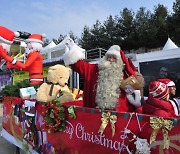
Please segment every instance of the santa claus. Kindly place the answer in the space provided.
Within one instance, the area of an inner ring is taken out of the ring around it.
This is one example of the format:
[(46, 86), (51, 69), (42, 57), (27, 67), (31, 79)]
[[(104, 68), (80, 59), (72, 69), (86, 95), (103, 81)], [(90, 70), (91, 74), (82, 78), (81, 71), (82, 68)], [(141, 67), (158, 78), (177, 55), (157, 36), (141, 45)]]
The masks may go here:
[(125, 55), (118, 45), (114, 45), (110, 47), (105, 56), (100, 60), (99, 64), (91, 64), (83, 60), (85, 57), (84, 50), (75, 44), (71, 38), (66, 42), (67, 50), (63, 56), (64, 61), (65, 65), (69, 65), (73, 71), (78, 72), (84, 79), (84, 85), (83, 102), (85, 107), (89, 107), (93, 108), (97, 107), (103, 109), (107, 109), (125, 112), (131, 112), (135, 110), (134, 105), (130, 104), (127, 99), (125, 91), (120, 88), (121, 84), (121, 81), (131, 75), (136, 76), (135, 72), (130, 66), (128, 61), (125, 56)]
[[(0, 48), (3, 48), (1, 49), (6, 50), (7, 54), (10, 52), (10, 48), (13, 42), (13, 40), (14, 38), (19, 36), (19, 33), (18, 32), (14, 32), (2, 26), (0, 26)], [(6, 63), (3, 59), (2, 61), (2, 57), (0, 57), (1, 65), (2, 66)]]
[(42, 41), (43, 37), (45, 37), (45, 35), (35, 34), (31, 34), (26, 41), (27, 46), (25, 50), (25, 53), (27, 58), (25, 62), (25, 63), (20, 62), (15, 59), (11, 57), (6, 54), (6, 50), (2, 48), (0, 48), (0, 56), (4, 58), (5, 60), (11, 64), (12, 65), (8, 65), (9, 68), (21, 69), (25, 71), (29, 72), (29, 76), (30, 84), (35, 85), (39, 85), (43, 83), (43, 66), (42, 57), (40, 53), (40, 50), (41, 52), (43, 42)]

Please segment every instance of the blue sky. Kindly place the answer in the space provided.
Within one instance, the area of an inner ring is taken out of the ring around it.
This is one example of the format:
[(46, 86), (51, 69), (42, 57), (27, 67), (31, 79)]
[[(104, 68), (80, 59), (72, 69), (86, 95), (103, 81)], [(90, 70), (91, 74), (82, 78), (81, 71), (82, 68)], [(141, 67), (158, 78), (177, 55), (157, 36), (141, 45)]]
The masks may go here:
[(174, 0), (1, 0), (0, 11), (0, 15), (1, 25), (6, 27), (14, 31), (20, 30), (25, 31), (32, 33), (40, 33), (38, 34), (46, 33), (47, 37), (51, 40), (53, 38), (57, 39), (60, 34), (65, 35), (72, 31), (76, 36), (80, 37), (82, 30), (85, 25), (89, 26), (91, 28), (97, 19), (102, 22), (107, 19), (108, 15), (119, 15), (123, 8), (128, 7), (126, 8), (131, 9), (135, 12), (141, 7), (146, 7), (146, 11), (147, 10), (153, 11), (154, 6), (158, 4), (162, 4), (168, 8), (168, 11), (172, 11), (172, 7)]

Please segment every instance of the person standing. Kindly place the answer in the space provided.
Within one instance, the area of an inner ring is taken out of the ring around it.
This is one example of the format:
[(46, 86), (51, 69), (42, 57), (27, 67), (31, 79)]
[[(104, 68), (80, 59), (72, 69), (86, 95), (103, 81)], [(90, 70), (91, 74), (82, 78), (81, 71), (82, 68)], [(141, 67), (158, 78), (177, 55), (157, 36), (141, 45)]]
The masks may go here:
[(148, 98), (144, 103), (142, 107), (142, 112), (143, 114), (147, 114), (151, 115), (164, 117), (166, 118), (170, 118), (177, 117), (177, 114), (176, 116), (175, 111), (172, 104), (171, 103), (169, 99), (169, 90), (166, 84), (163, 83), (159, 81), (151, 81), (149, 85), (149, 94)]
[(175, 98), (176, 92), (176, 87), (175, 83), (171, 80), (167, 78), (162, 78), (164, 79), (159, 79), (157, 80), (164, 83), (168, 86), (169, 90), (169, 96), (170, 94), (169, 98), (171, 103), (172, 104), (176, 115), (179, 116), (180, 114), (180, 106), (177, 99)]

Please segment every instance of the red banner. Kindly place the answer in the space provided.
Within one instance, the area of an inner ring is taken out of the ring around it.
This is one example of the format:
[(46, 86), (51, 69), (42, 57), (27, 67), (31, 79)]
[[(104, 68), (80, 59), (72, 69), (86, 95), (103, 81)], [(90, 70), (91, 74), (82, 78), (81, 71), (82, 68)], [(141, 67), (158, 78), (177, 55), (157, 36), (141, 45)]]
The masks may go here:
[[(66, 119), (66, 124), (64, 132), (48, 133), (42, 131), (43, 125), (43, 117), (41, 116), (42, 108), (41, 104), (36, 104), (37, 113), (36, 119), (36, 123), (37, 129), (40, 133), (39, 140), (41, 140), (42, 146), (42, 151), (45, 153), (53, 153), (73, 154), (77, 153), (80, 154), (101, 153), (105, 154), (112, 153), (121, 153), (125, 154), (129, 152), (134, 152), (137, 150), (136, 146), (137, 140), (142, 139), (147, 139), (148, 143), (150, 143), (150, 138), (153, 133), (156, 133), (154, 140), (150, 146), (151, 153), (156, 154), (162, 153), (176, 154), (180, 153), (180, 119), (165, 119), (157, 117), (151, 117), (147, 115), (132, 113), (119, 113), (110, 111), (106, 111), (102, 112), (101, 110), (81, 107), (74, 107), (75, 119), (70, 115), (69, 117), (68, 108), (71, 104), (70, 102), (67, 107), (65, 105)], [(10, 123), (11, 111), (13, 103), (14, 104), (12, 99), (10, 102), (4, 99), (4, 108), (5, 112), (3, 114), (3, 128), (13, 135), (12, 129), (11, 125), (14, 124), (13, 129), (18, 135), (22, 137), (22, 130), (21, 125), (16, 123), (17, 122)], [(159, 130), (153, 128), (152, 124), (156, 124), (156, 126), (162, 126), (157, 129)], [(170, 129), (165, 131), (168, 120), (172, 122), (168, 124), (168, 129)], [(171, 124), (171, 130), (169, 127)], [(168, 148), (164, 146), (168, 146)]]

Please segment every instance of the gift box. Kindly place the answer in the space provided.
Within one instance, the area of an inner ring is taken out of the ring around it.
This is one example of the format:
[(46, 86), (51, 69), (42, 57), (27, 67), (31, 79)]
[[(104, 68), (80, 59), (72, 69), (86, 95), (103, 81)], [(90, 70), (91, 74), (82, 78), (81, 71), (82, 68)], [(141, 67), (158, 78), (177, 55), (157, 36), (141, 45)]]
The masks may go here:
[(25, 88), (21, 88), (20, 91), (20, 97), (24, 99), (36, 99), (36, 91), (34, 87), (29, 87)]

